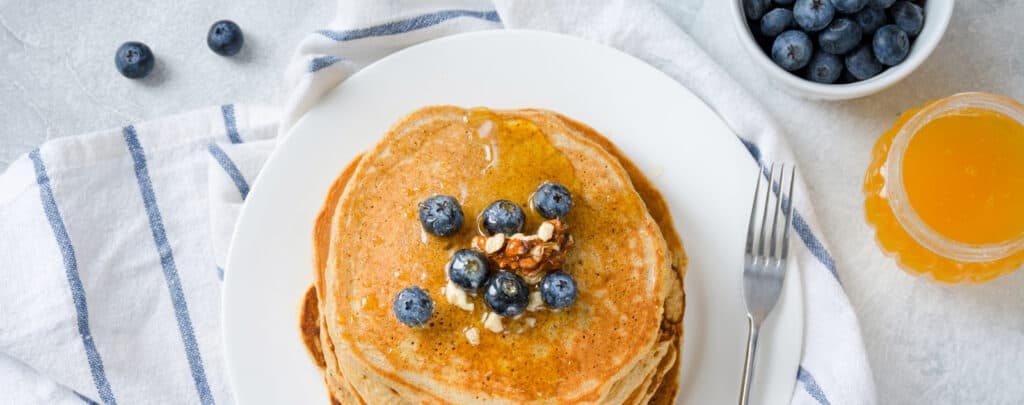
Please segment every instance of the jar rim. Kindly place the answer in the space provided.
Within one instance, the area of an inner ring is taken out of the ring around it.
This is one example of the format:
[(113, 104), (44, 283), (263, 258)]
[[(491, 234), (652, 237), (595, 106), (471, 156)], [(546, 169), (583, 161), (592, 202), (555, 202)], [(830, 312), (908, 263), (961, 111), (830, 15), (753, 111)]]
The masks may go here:
[(903, 182), (902, 164), (905, 152), (911, 140), (922, 127), (937, 118), (971, 107), (1002, 113), (1024, 125), (1024, 105), (1008, 97), (985, 93), (974, 92), (956, 94), (927, 105), (912, 116), (898, 132), (893, 141), (882, 172), (886, 179), (884, 192), (888, 194), (889, 202), (897, 220), (900, 224), (915, 241), (938, 255), (962, 262), (988, 262), (1002, 259), (1024, 250), (1024, 232), (1009, 240), (990, 244), (974, 244), (957, 241), (939, 233), (924, 221), (910, 204)]

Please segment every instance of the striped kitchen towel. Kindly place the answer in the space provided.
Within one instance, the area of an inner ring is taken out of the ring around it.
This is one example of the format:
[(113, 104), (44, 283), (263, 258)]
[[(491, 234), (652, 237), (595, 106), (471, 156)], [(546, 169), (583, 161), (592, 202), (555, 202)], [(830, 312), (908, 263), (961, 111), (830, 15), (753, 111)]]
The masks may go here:
[[(51, 141), (14, 162), (0, 178), (0, 382), (0, 403), (233, 403), (225, 375), (219, 320), (220, 289), (225, 253), (237, 213), (265, 159), (288, 128), (326, 92), (359, 69), (392, 52), (440, 36), (481, 29), (526, 28), (555, 31), (587, 38), (621, 49), (661, 69), (693, 91), (718, 112), (756, 159), (793, 160), (782, 134), (758, 105), (655, 5), (642, 0), (601, 2), (574, 0), (539, 4), (525, 1), (366, 1), (339, 1), (337, 16), (328, 28), (311, 34), (299, 47), (287, 75), (294, 89), (283, 110), (252, 106), (228, 105), (126, 126), (119, 129)], [(795, 404), (874, 404), (876, 399), (856, 317), (844, 293), (833, 262), (818, 228), (805, 187), (797, 191), (794, 256), (799, 261), (805, 288), (805, 343), (793, 398)]]

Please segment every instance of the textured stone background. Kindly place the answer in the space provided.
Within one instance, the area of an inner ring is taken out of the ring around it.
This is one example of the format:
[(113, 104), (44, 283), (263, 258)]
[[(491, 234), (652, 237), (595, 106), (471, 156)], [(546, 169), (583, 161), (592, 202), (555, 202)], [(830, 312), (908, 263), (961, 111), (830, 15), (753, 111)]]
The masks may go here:
[[(660, 0), (678, 22), (769, 109), (786, 129), (812, 193), (846, 288), (858, 312), (882, 404), (1024, 404), (1024, 271), (978, 286), (945, 286), (915, 278), (901, 271), (877, 249), (862, 213), (861, 181), (874, 140), (905, 110), (930, 100), (963, 91), (990, 91), (1024, 100), (1024, 0), (961, 0), (942, 44), (920, 69), (894, 88), (873, 96), (847, 102), (814, 102), (795, 98), (772, 88), (740, 48), (731, 27), (725, 0)], [(0, 1), (0, 168), (45, 140), (102, 129), (200, 107), (231, 102), (279, 104), (285, 92), (281, 77), (293, 48), (303, 36), (326, 23), (333, 13), (333, 1), (315, 0), (297, 6), (288, 2), (260, 2), (183, 0), (174, 2), (90, 1)], [(155, 75), (144, 81), (125, 81), (112, 66), (113, 51), (125, 40), (140, 40), (150, 45), (159, 58)], [(209, 24), (224, 17), (237, 21), (246, 33), (246, 48), (237, 59), (222, 58), (207, 50), (204, 40)]]

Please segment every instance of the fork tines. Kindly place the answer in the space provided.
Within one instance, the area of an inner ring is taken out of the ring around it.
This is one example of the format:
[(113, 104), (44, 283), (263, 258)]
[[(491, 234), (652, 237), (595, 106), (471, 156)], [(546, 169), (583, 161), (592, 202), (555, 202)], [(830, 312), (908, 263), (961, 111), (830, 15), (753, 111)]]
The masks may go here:
[[(788, 253), (789, 230), (792, 219), (792, 197), (795, 174), (795, 165), (789, 165), (782, 163), (769, 162), (764, 164), (759, 167), (757, 180), (748, 227), (746, 246), (746, 254), (752, 256), (755, 261), (780, 260), (785, 260)], [(779, 223), (781, 213), (782, 219)]]

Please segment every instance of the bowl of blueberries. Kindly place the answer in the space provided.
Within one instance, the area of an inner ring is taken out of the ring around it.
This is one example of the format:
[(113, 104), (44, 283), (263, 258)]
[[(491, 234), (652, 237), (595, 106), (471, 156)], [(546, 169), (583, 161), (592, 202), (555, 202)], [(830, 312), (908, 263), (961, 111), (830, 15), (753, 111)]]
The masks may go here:
[(731, 6), (740, 41), (753, 58), (767, 73), (778, 86), (796, 95), (812, 99), (835, 100), (862, 97), (888, 88), (908, 75), (926, 59), (939, 43), (948, 25), (954, 6), (954, 0), (731, 0)]

